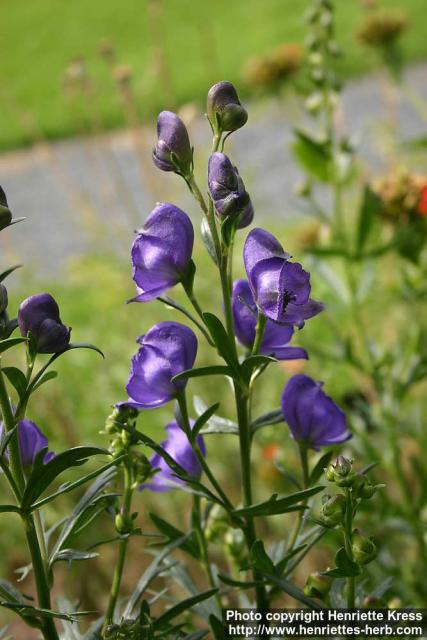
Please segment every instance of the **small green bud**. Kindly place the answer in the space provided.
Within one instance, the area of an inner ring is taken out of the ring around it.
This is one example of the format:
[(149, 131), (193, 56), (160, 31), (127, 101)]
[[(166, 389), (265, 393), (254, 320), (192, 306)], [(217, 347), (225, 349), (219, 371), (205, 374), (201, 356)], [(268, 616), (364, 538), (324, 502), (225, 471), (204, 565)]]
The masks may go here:
[(352, 540), (352, 550), (354, 558), (358, 563), (363, 565), (371, 562), (376, 557), (377, 553), (376, 546), (372, 538), (364, 536), (356, 529), (353, 533)]
[(352, 470), (352, 461), (343, 456), (339, 456), (334, 464), (330, 464), (326, 470), (325, 476), (329, 481), (334, 482), (340, 487), (348, 487), (352, 486), (356, 478), (356, 474)]
[(321, 66), (324, 61), (322, 54), (320, 52), (316, 51), (317, 52), (312, 52), (308, 57), (308, 62), (313, 66)]
[(398, 597), (395, 596), (395, 597), (388, 601), (387, 606), (390, 609), (397, 609), (402, 607), (402, 600)]
[(309, 180), (304, 180), (304, 181), (298, 184), (295, 188), (295, 194), (300, 197), (305, 198), (310, 196), (312, 189), (312, 188), (311, 184)]
[(225, 532), (224, 539), (224, 544), (229, 554), (241, 565), (246, 559), (247, 555), (245, 538), (243, 533), (241, 529), (230, 528)]
[(315, 573), (310, 574), (304, 587), (304, 594), (309, 597), (313, 597), (323, 599), (327, 596), (330, 590), (333, 580), (333, 578), (321, 574), (317, 572), (313, 572)]
[(141, 484), (145, 482), (152, 476), (153, 468), (148, 459), (145, 455), (138, 452), (133, 452), (132, 457), (135, 481), (139, 484)]
[(322, 105), (322, 95), (318, 92), (314, 92), (306, 99), (304, 104), (305, 108), (308, 112), (313, 114), (317, 113), (320, 109)]
[(117, 532), (121, 535), (125, 535), (130, 533), (133, 529), (133, 522), (134, 518), (130, 515), (121, 513), (117, 513), (115, 519), (115, 527)]
[(371, 482), (369, 478), (365, 475), (357, 475), (353, 488), (356, 497), (364, 499), (370, 499), (375, 493), (377, 489)]
[(229, 523), (228, 518), (226, 512), (222, 509), (220, 505), (215, 504), (211, 509), (208, 516), (206, 525), (205, 534), (207, 541), (214, 541), (223, 536), (229, 527)]
[(346, 500), (345, 496), (341, 494), (338, 494), (328, 498), (324, 503), (322, 507), (322, 511), (321, 515), (322, 519), (326, 525), (332, 527), (342, 522), (343, 522), (346, 510)]

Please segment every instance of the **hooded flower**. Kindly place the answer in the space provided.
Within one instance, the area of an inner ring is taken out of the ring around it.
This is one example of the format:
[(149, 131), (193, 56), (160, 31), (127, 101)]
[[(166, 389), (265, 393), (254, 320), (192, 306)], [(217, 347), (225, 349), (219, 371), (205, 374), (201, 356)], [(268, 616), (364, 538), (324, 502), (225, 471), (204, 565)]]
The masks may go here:
[(248, 116), (247, 112), (241, 104), (238, 97), (237, 92), (233, 84), (227, 81), (221, 81), (211, 87), (208, 93), (207, 100), (207, 114), (212, 126), (214, 127), (215, 131), (228, 132), (234, 131), (240, 128), (247, 122)]
[(26, 337), (30, 331), (37, 344), (37, 351), (40, 353), (56, 353), (66, 349), (70, 341), (70, 335), (71, 329), (62, 324), (57, 303), (51, 295), (47, 293), (41, 293), (29, 297), (21, 303), (18, 312), (18, 323), (22, 337)]
[(290, 428), (293, 438), (299, 442), (305, 443), (310, 447), (317, 450), (321, 447), (342, 443), (352, 437), (347, 428), (346, 417), (344, 413), (322, 389), (322, 383), (318, 382), (303, 374), (299, 374), (292, 377), (287, 384), (282, 394), (281, 403), (284, 419)]
[[(234, 281), (232, 295), (232, 305), (235, 333), (237, 338), (241, 344), (250, 349), (253, 345), (255, 337), (258, 311), (248, 282), (242, 279)], [(288, 346), (294, 331), (292, 325), (280, 325), (268, 319), (267, 319), (259, 352), (265, 355), (273, 355), (280, 360), (309, 359), (305, 350), (299, 347)]]
[(131, 253), (133, 270), (133, 278), (137, 286), (138, 295), (132, 301), (145, 302), (157, 297), (182, 280), (188, 269), (191, 258), (194, 240), (194, 232), (192, 224), (187, 214), (173, 204), (159, 203), (148, 218), (144, 226), (139, 232), (133, 244)]
[(147, 409), (159, 407), (176, 397), (177, 393), (185, 387), (187, 381), (183, 380), (172, 382), (172, 378), (181, 372), (192, 368), (197, 352), (197, 339), (192, 330), (180, 323), (165, 321), (153, 326), (145, 335), (140, 337), (137, 342), (142, 346), (132, 360), (130, 373), (126, 389), (130, 399), (123, 404), (139, 409)]
[(187, 176), (191, 173), (193, 153), (190, 144), (188, 132), (184, 123), (175, 113), (168, 111), (163, 111), (158, 115), (157, 126), (158, 141), (153, 153), (153, 161), (158, 168), (164, 171), (172, 171)]
[[(190, 445), (187, 437), (175, 420), (166, 426), (167, 435), (167, 439), (162, 442), (161, 446), (173, 459), (177, 463), (190, 475), (194, 477), (200, 477), (202, 470), (197, 458)], [(150, 460), (151, 468), (160, 470), (147, 482), (141, 485), (140, 489), (149, 489), (158, 492), (164, 492), (185, 484), (183, 481), (175, 476), (173, 471), (159, 454), (154, 454)], [(197, 442), (203, 455), (206, 453), (203, 438), (199, 435), (197, 438)], [(194, 421), (191, 421), (191, 429), (194, 425)]]
[(252, 204), (249, 195), (245, 189), (243, 181), (239, 175), (237, 170), (232, 164), (229, 158), (224, 153), (216, 152), (211, 155), (209, 160), (208, 171), (208, 186), (216, 211), (221, 217), (236, 216), (240, 216), (239, 228), (247, 227), (252, 221), (254, 214)]
[[(33, 465), (36, 456), (39, 451), (48, 447), (48, 440), (35, 423), (26, 419), (24, 419), (19, 422), (17, 431), (22, 465), (25, 467), (29, 467)], [(54, 452), (46, 452), (43, 460), (45, 464), (50, 461), (54, 456)], [(0, 425), (0, 438), (2, 437), (4, 428), (2, 422)]]
[(318, 314), (323, 308), (323, 304), (310, 299), (310, 274), (304, 270), (300, 264), (291, 262), (289, 254), (285, 253), (281, 245), (273, 235), (262, 229), (256, 228), (249, 233), (244, 246), (244, 261), (249, 283), (257, 305), (266, 317), (280, 324), (297, 325), (300, 329), (304, 324), (305, 320)]

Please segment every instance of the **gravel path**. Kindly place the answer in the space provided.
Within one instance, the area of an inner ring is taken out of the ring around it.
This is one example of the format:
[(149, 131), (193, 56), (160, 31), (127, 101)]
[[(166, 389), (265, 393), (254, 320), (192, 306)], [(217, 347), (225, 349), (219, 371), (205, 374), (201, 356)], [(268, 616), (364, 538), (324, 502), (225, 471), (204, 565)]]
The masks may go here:
[[(14, 216), (26, 216), (25, 228), (14, 227), (0, 235), (1, 266), (17, 261), (31, 265), (32, 271), (43, 276), (60, 273), (70, 258), (95, 247), (102, 251), (110, 249), (112, 242), (120, 253), (127, 254), (132, 230), (140, 224), (157, 200), (171, 200), (191, 212), (195, 210), (183, 186), (175, 176), (158, 172), (151, 164), (150, 156), (155, 126), (136, 135), (129, 132), (118, 132), (91, 139), (75, 139), (47, 144), (38, 144), (31, 149), (6, 153), (0, 156), (0, 182), (6, 191)], [(292, 102), (288, 104), (273, 99), (249, 106), (250, 119), (246, 127), (232, 137), (231, 153), (252, 195), (258, 219), (296, 215), (296, 201), (292, 193), (300, 175), (289, 152), (295, 120), (304, 125), (303, 117)], [(343, 131), (352, 131), (359, 140), (361, 157), (367, 162), (368, 170), (374, 172), (381, 168), (387, 143), (384, 103), (388, 102), (389, 124), (400, 139), (422, 134), (427, 128), (427, 123), (420, 118), (408, 99), (399, 99), (384, 90), (384, 83), (377, 74), (352, 82), (344, 92), (342, 112), (339, 116), (339, 125)], [(188, 120), (199, 166), (204, 166), (209, 142), (209, 130), (202, 118), (191, 118), (191, 108), (186, 108), (183, 118)], [(412, 67), (408, 72), (407, 81), (427, 102), (427, 63)]]

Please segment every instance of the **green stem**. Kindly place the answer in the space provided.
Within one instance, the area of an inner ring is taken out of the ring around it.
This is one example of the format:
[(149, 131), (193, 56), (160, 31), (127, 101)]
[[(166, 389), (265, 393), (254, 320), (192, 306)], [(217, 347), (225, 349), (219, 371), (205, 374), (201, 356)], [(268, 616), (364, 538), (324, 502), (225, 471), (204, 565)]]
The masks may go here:
[[(213, 588), (217, 588), (209, 559), (208, 549), (208, 545), (202, 524), (200, 496), (195, 494), (193, 497), (193, 515), (192, 520), (194, 529), (198, 540), (202, 561), (209, 584)], [(222, 604), (220, 595), (218, 592), (215, 596), (216, 603), (220, 612), (222, 609)]]
[(267, 319), (259, 310), (257, 319), (255, 339), (253, 345), (251, 355), (257, 355), (259, 351), (264, 333), (265, 327)]
[[(253, 505), (251, 478), (251, 441), (250, 422), (248, 412), (248, 395), (245, 394), (236, 382), (234, 386), (239, 432), (240, 451), (243, 497), (243, 503), (245, 507)], [(250, 551), (257, 538), (254, 520), (252, 516), (246, 516), (246, 526), (244, 530), (248, 550)], [(258, 585), (255, 589), (257, 608), (261, 610), (268, 609), (269, 605), (266, 590), (264, 585)], [(253, 575), (255, 581), (262, 581), (262, 576), (258, 572), (254, 570)]]
[[(303, 478), (303, 488), (307, 490), (309, 483), (309, 477), (308, 454), (307, 446), (304, 443), (298, 442), (300, 459)], [(304, 511), (302, 509), (298, 514), (287, 548), (287, 552), (290, 552), (294, 547), (296, 543), (302, 526), (303, 518)], [(307, 501), (306, 501), (301, 504), (304, 506), (306, 505)]]
[[(23, 514), (22, 518), (26, 534), (27, 542), (30, 552), (38, 599), (38, 604), (40, 608), (51, 610), (51, 605), (50, 594), (47, 574), (43, 558), (39, 546), (39, 542), (33, 517), (29, 514)], [(60, 640), (54, 623), (53, 618), (41, 618), (41, 629), (46, 640)]]
[(221, 256), (221, 250), (217, 227), (216, 225), (215, 216), (211, 200), (209, 200), (209, 205), (207, 206), (204, 198), (197, 184), (193, 174), (190, 177), (186, 178), (187, 185), (201, 208), (206, 217), (213, 241), (218, 264), (219, 264)]
[[(344, 542), (346, 552), (350, 560), (354, 562), (352, 547), (353, 510), (353, 503), (350, 489), (345, 489), (347, 501), (345, 519), (343, 526)], [(355, 609), (355, 577), (347, 577), (347, 608), (351, 609)]]
[[(20, 496), (21, 496), (25, 488), (25, 480), (22, 468), (19, 445), (18, 435), (16, 431), (8, 443), (8, 448), (11, 473)], [(1, 367), (1, 358), (0, 361), (0, 405), (6, 432), (10, 431), (15, 427), (16, 423), (9, 397)]]
[[(123, 574), (126, 554), (130, 535), (126, 534), (121, 537), (113, 580), (110, 593), (110, 597), (103, 627), (103, 634), (105, 634), (106, 630), (113, 622)], [(131, 505), (133, 490), (133, 476), (131, 463), (129, 457), (125, 457), (123, 465), (124, 475), (124, 488), (123, 501), (120, 513), (125, 520), (130, 517), (131, 511)]]
[[(230, 512), (234, 512), (234, 507), (233, 505), (216, 479), (215, 476), (208, 465), (201, 451), (196, 439), (195, 443), (191, 443), (194, 452), (200, 465), (214, 488), (217, 492), (222, 502), (225, 509)], [(185, 390), (177, 394), (177, 400), (180, 410), (183, 424), (182, 427), (190, 441), (191, 426), (190, 425)]]

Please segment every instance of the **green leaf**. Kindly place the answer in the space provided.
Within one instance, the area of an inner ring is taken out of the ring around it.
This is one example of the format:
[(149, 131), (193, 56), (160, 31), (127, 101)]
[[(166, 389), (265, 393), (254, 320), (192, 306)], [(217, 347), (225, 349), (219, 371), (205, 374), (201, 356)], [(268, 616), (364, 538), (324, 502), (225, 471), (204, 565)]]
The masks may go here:
[[(93, 511), (93, 507), (96, 506), (96, 497), (104, 498), (104, 495), (98, 496), (112, 481), (116, 473), (115, 469), (111, 468), (107, 470), (104, 470), (86, 491), (64, 523), (60, 533), (50, 554), (50, 564), (54, 561), (56, 555), (68, 542), (73, 535), (75, 535), (77, 529), (81, 530), (83, 525), (82, 518), (89, 511), (92, 518)], [(88, 520), (86, 517), (86, 524), (88, 524)]]
[(219, 365), (214, 365), (210, 366), (202, 367), (191, 369), (181, 372), (172, 378), (173, 383), (181, 380), (185, 380), (190, 378), (203, 377), (214, 375), (219, 375), (232, 376), (233, 373), (230, 367)]
[(262, 355), (255, 355), (249, 357), (242, 363), (241, 367), (243, 375), (247, 378), (251, 377), (253, 371), (259, 367), (265, 367), (272, 363), (276, 363), (279, 361), (275, 358), (270, 356)]
[(203, 316), (205, 323), (209, 330), (213, 340), (218, 349), (219, 352), (227, 363), (234, 371), (238, 376), (239, 372), (239, 365), (235, 351), (234, 345), (231, 341), (224, 326), (218, 317), (211, 313), (205, 312)]
[(31, 510), (37, 509), (55, 499), (59, 496), (72, 491), (82, 485), (100, 475), (112, 467), (116, 466), (120, 463), (124, 456), (119, 456), (108, 463), (73, 482), (67, 482), (60, 486), (57, 491), (34, 503), (28, 508)]
[(329, 144), (317, 140), (308, 134), (298, 129), (294, 131), (296, 139), (292, 146), (293, 153), (301, 166), (306, 172), (321, 182), (328, 182), (331, 177), (331, 162), (332, 158)]
[(150, 584), (158, 575), (164, 571), (166, 567), (162, 563), (169, 554), (173, 551), (181, 546), (185, 539), (190, 537), (190, 533), (188, 535), (176, 540), (163, 549), (161, 553), (157, 555), (142, 575), (129, 599), (127, 604), (122, 614), (124, 618), (130, 618), (136, 606), (147, 588)]
[(224, 627), (222, 621), (214, 615), (213, 614), (209, 616), (209, 623), (211, 627), (212, 632), (214, 636), (215, 640), (224, 640)]
[(24, 510), (30, 508), (32, 504), (50, 485), (60, 474), (71, 467), (75, 467), (80, 466), (86, 462), (88, 458), (97, 455), (110, 455), (108, 451), (98, 447), (83, 446), (73, 448), (58, 454), (47, 463), (43, 463), (43, 459), (46, 453), (46, 447), (37, 454), (32, 471), (28, 479), (24, 493), (22, 497), (21, 506)]
[(188, 598), (180, 602), (166, 611), (153, 621), (153, 629), (159, 630), (164, 627), (173, 619), (182, 613), (195, 605), (212, 597), (219, 591), (215, 588)]
[(247, 589), (264, 584), (263, 581), (240, 581), (224, 575), (222, 574), (218, 574), (218, 578), (226, 585), (241, 589)]
[(6, 367), (1, 369), (17, 392), (20, 399), (24, 396), (27, 388), (27, 380), (25, 374), (19, 369), (15, 367)]
[(317, 486), (290, 495), (282, 498), (278, 498), (276, 493), (267, 501), (255, 504), (248, 507), (241, 508), (234, 511), (234, 514), (238, 516), (250, 516), (257, 517), (262, 516), (277, 515), (291, 511), (302, 510), (306, 508), (304, 505), (299, 505), (296, 503), (304, 502), (310, 497), (318, 493), (325, 488), (322, 486)]
[(0, 274), (0, 282), (2, 282), (12, 273), (17, 269), (22, 267), (24, 265), (19, 264), (11, 267), (7, 269)]
[(0, 513), (11, 513), (13, 512), (18, 514), (22, 513), (19, 507), (15, 505), (4, 504), (0, 504)]
[(63, 561), (66, 562), (80, 561), (85, 560), (92, 559), (99, 556), (99, 554), (95, 552), (83, 551), (72, 549), (63, 549), (57, 553), (51, 565), (55, 562)]
[(258, 571), (265, 573), (275, 573), (275, 567), (273, 562), (265, 550), (264, 543), (260, 540), (256, 540), (253, 545), (250, 551), (250, 556), (251, 562), (254, 568)]
[(201, 234), (202, 240), (207, 251), (209, 255), (212, 259), (215, 264), (218, 265), (218, 261), (216, 253), (215, 246), (207, 220), (203, 217), (201, 225)]
[(297, 587), (291, 582), (282, 577), (278, 577), (273, 574), (263, 574), (266, 580), (277, 587), (282, 591), (286, 593), (299, 602), (308, 606), (310, 609), (319, 610), (326, 608), (327, 607), (318, 601), (306, 596), (302, 590)]
[(185, 533), (181, 531), (160, 517), (153, 513), (149, 513), (150, 518), (159, 531), (168, 538), (168, 543), (178, 540), (182, 541), (180, 544), (180, 548), (196, 559), (200, 559), (200, 551), (197, 543), (193, 536), (187, 537)]
[(362, 252), (373, 229), (374, 222), (378, 218), (378, 214), (382, 207), (382, 201), (372, 189), (366, 184), (363, 196), (362, 202), (360, 207), (357, 228), (356, 250), (359, 255)]
[(42, 375), (38, 381), (32, 388), (32, 392), (33, 392), (41, 386), (50, 380), (51, 380), (57, 377), (58, 373), (55, 371), (48, 371)]
[(265, 426), (275, 425), (284, 421), (282, 410), (280, 407), (271, 411), (260, 416), (251, 423), (251, 428), (253, 432)]
[(61, 352), (61, 354), (71, 350), (80, 349), (86, 349), (91, 350), (96, 352), (104, 358), (105, 358), (105, 356), (103, 352), (96, 346), (92, 344), (88, 343), (82, 343), (70, 343), (65, 351)]
[(341, 547), (338, 551), (335, 557), (336, 568), (329, 571), (323, 572), (322, 576), (323, 575), (331, 577), (341, 578), (350, 577), (354, 577), (360, 574), (360, 570), (359, 565), (352, 560), (347, 554), (344, 547)]
[(239, 216), (229, 216), (224, 219), (221, 225), (221, 236), (223, 243), (226, 247), (230, 247), (233, 242), (239, 221)]
[[(235, 422), (220, 416), (213, 414), (207, 422), (207, 426), (201, 432), (202, 434), (221, 433), (229, 433), (238, 434), (239, 432), (238, 426)], [(193, 401), (194, 408), (199, 417), (209, 408), (200, 396), (194, 396)]]
[(324, 472), (324, 470), (328, 465), (333, 455), (333, 451), (329, 451), (322, 456), (317, 462), (312, 470), (309, 478), (308, 485), (311, 486), (315, 484), (320, 478)]
[(307, 547), (307, 544), (303, 544), (292, 549), (277, 563), (276, 568), (279, 573), (281, 573), (285, 570), (288, 563), (290, 559), (302, 551)]
[(218, 409), (221, 403), (215, 403), (204, 411), (197, 419), (194, 424), (193, 428), (191, 431), (191, 440), (194, 444), (199, 433), (202, 428), (210, 419), (215, 413)]
[(0, 341), (0, 353), (2, 353), (11, 348), (19, 344), (23, 343), (27, 341), (27, 338), (23, 337), (13, 337), (15, 338), (10, 338), (3, 340)]
[(4, 456), (6, 449), (12, 437), (13, 437), (17, 430), (17, 425), (11, 429), (11, 430), (7, 432), (3, 429), (3, 430), (0, 435), (0, 460)]

